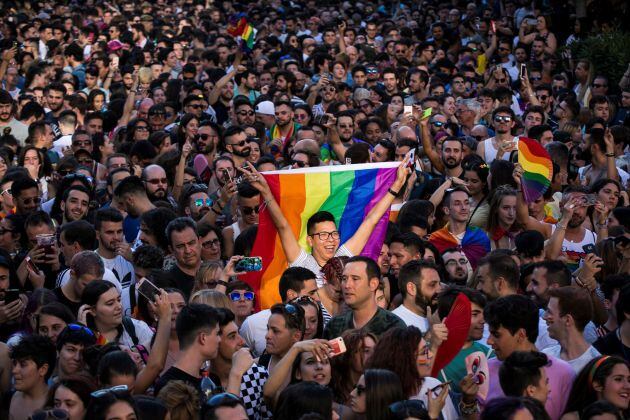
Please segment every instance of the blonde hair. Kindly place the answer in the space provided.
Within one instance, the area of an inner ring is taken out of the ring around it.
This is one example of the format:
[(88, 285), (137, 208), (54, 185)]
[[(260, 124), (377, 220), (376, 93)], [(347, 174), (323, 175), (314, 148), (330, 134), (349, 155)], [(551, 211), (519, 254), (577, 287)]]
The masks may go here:
[(172, 420), (195, 420), (198, 418), (199, 396), (197, 390), (179, 379), (174, 381), (170, 381), (162, 388), (157, 396), (160, 400), (164, 402), (170, 413)]
[(223, 293), (216, 290), (210, 289), (206, 289), (204, 290), (200, 290), (193, 294), (190, 299), (188, 303), (196, 303), (205, 304), (215, 308), (223, 308), (231, 310), (230, 301), (228, 297)]
[(195, 277), (194, 285), (191, 293), (193, 294), (201, 290), (207, 290), (208, 288), (205, 282), (209, 279), (214, 277), (218, 277), (217, 273), (223, 270), (222, 263), (214, 261), (207, 261), (202, 263)]

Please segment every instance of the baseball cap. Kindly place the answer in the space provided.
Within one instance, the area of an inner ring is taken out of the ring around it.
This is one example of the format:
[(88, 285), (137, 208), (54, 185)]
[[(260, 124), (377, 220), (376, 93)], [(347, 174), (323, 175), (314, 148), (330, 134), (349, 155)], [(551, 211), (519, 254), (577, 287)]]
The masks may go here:
[(256, 107), (255, 112), (260, 114), (267, 115), (275, 116), (275, 108), (273, 102), (269, 101), (261, 101)]
[(363, 100), (366, 99), (370, 99), (370, 91), (364, 88), (357, 88), (354, 92), (353, 97), (354, 101), (358, 103)]

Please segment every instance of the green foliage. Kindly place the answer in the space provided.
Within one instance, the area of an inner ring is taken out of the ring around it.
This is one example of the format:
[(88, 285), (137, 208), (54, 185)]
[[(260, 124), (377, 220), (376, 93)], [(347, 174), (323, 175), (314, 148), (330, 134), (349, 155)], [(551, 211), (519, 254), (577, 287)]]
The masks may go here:
[(609, 33), (590, 36), (583, 40), (572, 43), (568, 48), (571, 50), (572, 56), (575, 60), (582, 59), (588, 59), (594, 66), (595, 70), (595, 74), (602, 74), (608, 77), (611, 83), (615, 85), (620, 81), (630, 61), (630, 33), (618, 31)]

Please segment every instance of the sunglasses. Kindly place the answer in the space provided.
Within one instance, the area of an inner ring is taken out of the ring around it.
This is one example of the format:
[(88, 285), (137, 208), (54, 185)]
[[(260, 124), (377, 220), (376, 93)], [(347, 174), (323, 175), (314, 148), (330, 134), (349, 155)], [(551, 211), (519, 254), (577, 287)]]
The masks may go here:
[(0, 195), (4, 195), (8, 193), (10, 195), (12, 195), (12, 191), (11, 188), (7, 188), (7, 189), (1, 191), (0, 194)]
[(602, 84), (595, 84), (595, 83), (591, 85), (595, 88), (606, 88), (609, 86)]
[(235, 395), (231, 393), (220, 393), (212, 396), (206, 401), (205, 406), (210, 409), (222, 406), (223, 405), (231, 405), (235, 402), (241, 403), (241, 399)]
[(512, 121), (512, 117), (510, 116), (495, 116), (494, 121), (499, 123), (504, 122), (510, 122)]
[(213, 200), (209, 198), (204, 199), (196, 199), (195, 201), (195, 205), (196, 207), (200, 207), (204, 206), (204, 204), (208, 207), (212, 206)]
[(550, 96), (546, 95), (541, 95), (537, 97), (539, 98), (538, 99), (543, 101), (547, 99)]
[(433, 124), (433, 125), (437, 127), (441, 127), (446, 123), (438, 121), (435, 121), (431, 123)]
[(147, 131), (150, 129), (146, 126), (136, 126), (135, 130), (136, 129), (138, 131)]
[(244, 215), (250, 215), (254, 213), (254, 211), (257, 215), (260, 211), (260, 205), (258, 205), (253, 207), (245, 206), (240, 207), (240, 208)]
[(241, 111), (237, 112), (238, 115), (243, 116), (253, 116), (255, 115), (254, 111), (250, 111), (252, 110), (248, 111)]
[(203, 108), (203, 105), (199, 104), (189, 104), (188, 106), (194, 109), (199, 109)]
[(538, 76), (532, 76), (531, 75), (530, 80), (535, 81), (543, 80), (542, 79), (542, 77)]
[(41, 197), (27, 197), (29, 198), (22, 199), (23, 203), (27, 205), (32, 204), (40, 204), (41, 202)]
[(213, 240), (202, 242), (202, 246), (204, 249), (208, 249), (220, 245), (220, 241), (219, 239), (215, 239)]
[(237, 146), (241, 147), (245, 146), (247, 142), (246, 140), (242, 140), (242, 141), (235, 143), (231, 143), (232, 146)]
[(157, 178), (155, 179), (147, 179), (146, 182), (147, 182), (154, 185), (163, 184), (167, 184), (168, 182), (167, 178)]
[(215, 137), (210, 135), (211, 134), (207, 134), (203, 133), (205, 134), (198, 134), (199, 138), (203, 140), (207, 140), (212, 137)]
[(367, 73), (370, 74), (377, 74), (378, 72), (378, 70), (376, 69), (369, 68), (371, 69), (367, 69)]
[(296, 160), (292, 160), (291, 164), (293, 165), (297, 165), (298, 167), (302, 168), (306, 167), (307, 163), (302, 161)]
[(399, 401), (389, 405), (388, 407), (391, 413), (395, 414), (398, 418), (405, 418), (412, 417), (412, 413), (417, 411), (426, 410), (426, 407), (423, 401), (419, 400), (406, 400), (404, 401)]
[(336, 88), (329, 86), (330, 87), (325, 87), (320, 90), (323, 92), (336, 92)]
[(90, 394), (92, 397), (97, 399), (112, 394), (117, 397), (124, 395), (128, 395), (129, 391), (127, 385), (120, 385), (109, 388), (107, 388), (95, 391)]
[(37, 410), (32, 413), (29, 419), (34, 420), (46, 420), (50, 419), (61, 420), (65, 420), (69, 418), (68, 412), (62, 409), (56, 408), (55, 409), (45, 410)]
[(232, 292), (228, 295), (230, 299), (234, 302), (238, 302), (241, 298), (242, 296), (245, 300), (249, 301), (253, 301), (255, 296), (253, 292), (249, 291), (242, 292), (238, 292), (234, 291), (236, 292)]

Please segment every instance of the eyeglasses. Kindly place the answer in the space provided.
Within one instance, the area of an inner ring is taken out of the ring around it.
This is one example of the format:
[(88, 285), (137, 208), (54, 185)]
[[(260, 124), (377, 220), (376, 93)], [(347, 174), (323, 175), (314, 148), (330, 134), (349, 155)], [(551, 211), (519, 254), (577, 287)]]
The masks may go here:
[(314, 237), (317, 236), (321, 241), (325, 241), (332, 237), (333, 240), (337, 240), (341, 237), (339, 231), (333, 231), (331, 232), (323, 232), (315, 233), (308, 236)]
[(486, 136), (480, 135), (476, 135), (478, 136), (471, 136), (473, 137), (479, 142), (483, 141), (484, 139), (485, 141)]
[(242, 140), (242, 141), (235, 143), (231, 143), (232, 146), (237, 146), (241, 147), (245, 146), (247, 142), (246, 140)]
[(592, 87), (597, 88), (607, 88), (608, 86), (604, 84), (597, 84), (593, 83), (592, 86)]
[(147, 182), (154, 185), (163, 184), (167, 184), (168, 182), (167, 178), (156, 178), (154, 179), (147, 179), (146, 182)]
[(426, 410), (426, 407), (423, 401), (419, 400), (406, 400), (404, 401), (399, 401), (389, 405), (388, 407), (390, 412), (394, 414), (398, 418), (406, 418), (413, 417), (414, 413), (419, 411)]
[(63, 180), (67, 182), (72, 182), (78, 179), (82, 180), (86, 180), (90, 183), (92, 183), (93, 179), (92, 177), (89, 177), (83, 174), (76, 173), (71, 173), (73, 174), (64, 175)]
[(137, 126), (136, 125), (135, 130), (140, 131), (147, 131), (149, 130), (148, 126)]
[(510, 122), (512, 121), (512, 117), (510, 116), (502, 116), (498, 115), (494, 117), (494, 121), (498, 123), (505, 122)]
[(125, 395), (129, 393), (128, 386), (126, 385), (120, 385), (109, 388), (107, 388), (95, 391), (90, 394), (92, 398), (101, 398), (107, 395), (112, 394), (117, 397), (120, 396)]
[(240, 208), (243, 214), (247, 216), (252, 214), (255, 212), (257, 215), (260, 211), (260, 205), (257, 205), (253, 207), (245, 206), (241, 206)]
[(8, 229), (1, 227), (0, 228), (0, 236), (1, 236), (8, 232), (14, 232), (14, 230)]
[(213, 201), (212, 199), (208, 198), (204, 199), (196, 199), (194, 204), (195, 204), (196, 207), (201, 207), (205, 205), (205, 206), (209, 207), (212, 205)]
[(543, 80), (542, 79), (542, 77), (540, 76), (530, 76), (530, 80), (535, 81)]
[(203, 133), (204, 134), (198, 134), (199, 138), (203, 140), (208, 140), (210, 138), (216, 138), (219, 136), (207, 134)]
[(202, 246), (204, 249), (208, 249), (220, 245), (220, 240), (218, 239), (213, 239), (215, 240), (211, 240), (203, 242), (202, 241)]
[(73, 146), (80, 147), (90, 146), (92, 145), (92, 141), (91, 140), (87, 140), (83, 141), (78, 140), (73, 143)]
[(378, 70), (374, 68), (368, 68), (367, 71), (368, 74), (377, 74), (378, 72)]
[(331, 86), (327, 86), (329, 87), (325, 87), (320, 90), (323, 92), (336, 92), (336, 88)]
[(241, 399), (235, 395), (230, 393), (221, 393), (210, 397), (205, 404), (210, 409), (218, 407), (224, 405), (231, 405), (235, 403), (242, 403)]
[(56, 408), (48, 410), (42, 410), (42, 409), (34, 411), (28, 419), (35, 420), (47, 420), (51, 418), (58, 420), (65, 420), (69, 418), (68, 412), (62, 409)]
[(78, 163), (81, 165), (85, 166), (89, 166), (93, 164), (94, 160), (89, 158), (84, 158), (82, 159), (77, 159)]
[(441, 127), (446, 123), (439, 121), (433, 121), (432, 124), (433, 125), (437, 127)]
[(0, 195), (4, 195), (8, 193), (10, 195), (12, 195), (12, 191), (11, 188), (7, 188), (7, 189), (1, 191), (0, 194)]
[(462, 80), (456, 80), (452, 82), (455, 84), (464, 84), (464, 81)]
[(237, 112), (238, 115), (243, 116), (253, 116), (255, 115), (254, 111), (250, 111), (252, 110), (248, 111), (241, 111)]
[(500, 51), (510, 51), (510, 48), (500, 47), (497, 49)]
[(64, 177), (68, 175), (72, 174), (73, 170), (71, 169), (66, 169), (64, 170), (58, 170), (57, 173), (62, 177)]
[(95, 336), (93, 332), (88, 328), (82, 325), (74, 323), (70, 323), (72, 324), (68, 324), (67, 327), (68, 328), (73, 331), (81, 331), (85, 332), (89, 335), (94, 337)]
[(539, 95), (541, 96), (537, 96), (538, 99), (543, 101), (547, 99), (550, 96), (546, 95)]
[(301, 168), (302, 168), (306, 167), (307, 163), (307, 162), (302, 161), (298, 160), (292, 160), (291, 163), (292, 165), (296, 165)]
[(203, 108), (203, 105), (201, 104), (189, 104), (188, 106), (191, 108), (195, 109), (199, 109)]
[(40, 204), (41, 202), (41, 197), (30, 197), (22, 199), (21, 200), (22, 202), (27, 205), (34, 204)]
[(366, 391), (366, 387), (363, 385), (357, 384), (355, 387), (355, 388), (357, 392), (357, 396), (359, 396), (359, 397)]
[(235, 292), (231, 292), (228, 296), (233, 302), (237, 302), (242, 299), (241, 298), (242, 296), (245, 300), (249, 301), (253, 301), (255, 296), (253, 292), (249, 291), (242, 292), (238, 292), (234, 291)]
[(454, 259), (451, 259), (445, 262), (445, 266), (449, 266), (460, 265), (465, 266), (468, 264), (468, 260), (464, 258), (462, 258), (458, 260)]

